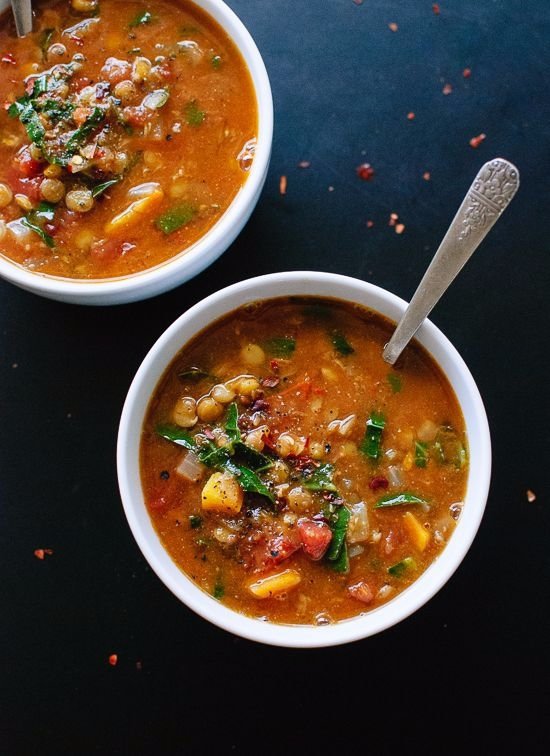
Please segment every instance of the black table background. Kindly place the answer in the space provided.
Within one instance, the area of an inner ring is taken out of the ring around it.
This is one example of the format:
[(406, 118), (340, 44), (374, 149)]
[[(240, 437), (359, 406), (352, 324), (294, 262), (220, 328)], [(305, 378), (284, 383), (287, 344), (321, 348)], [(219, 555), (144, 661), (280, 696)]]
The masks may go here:
[[(231, 0), (263, 54), (272, 81), (276, 116), (272, 164), (263, 195), (246, 229), (215, 265), (190, 282), (154, 300), (113, 308), (87, 308), (46, 301), (0, 282), (0, 556), (2, 563), (0, 751), (7, 754), (303, 752), (355, 749), (497, 752), (506, 744), (532, 752), (549, 752), (549, 557), (548, 264), (549, 59), (550, 5), (529, 0), (443, 0), (437, 17), (428, 1)], [(312, 651), (276, 649), (235, 638), (198, 618), (176, 600), (149, 569), (127, 527), (116, 487), (115, 446), (119, 413), (132, 376), (153, 341), (185, 309), (215, 289), (246, 277), (283, 269), (326, 270), (362, 277), (409, 299), (480, 164), (497, 155), (513, 160), (522, 172), (522, 186), (516, 200), (431, 316), (468, 362), (485, 402), (492, 431), (494, 462), (491, 492), (481, 529), (464, 562), (446, 586), (415, 615), (382, 634), (348, 646)], [(377, 173), (369, 183), (355, 177), (356, 165), (371, 162)], [(407, 226), (402, 236), (388, 226), (391, 211)], [(488, 136), (476, 151), (468, 140), (482, 131)], [(40, 562), (32, 551), (46, 547), (55, 553)], [(288, 176), (287, 196), (279, 195), (279, 176)], [(526, 502), (527, 488), (538, 494), (535, 503)], [(116, 668), (107, 664), (110, 653), (119, 654)], [(441, 94), (446, 81), (454, 86), (450, 96)]]

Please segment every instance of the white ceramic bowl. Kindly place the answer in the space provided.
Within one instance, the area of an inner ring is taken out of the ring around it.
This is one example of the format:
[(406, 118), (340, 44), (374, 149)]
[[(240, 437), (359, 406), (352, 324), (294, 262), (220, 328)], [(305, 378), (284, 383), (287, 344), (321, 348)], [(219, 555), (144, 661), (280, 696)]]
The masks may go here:
[[(130, 302), (152, 297), (177, 286), (195, 276), (220, 256), (231, 244), (243, 228), (257, 203), (267, 175), (271, 151), (273, 128), (273, 105), (270, 84), (262, 58), (250, 34), (234, 12), (221, 0), (192, 0), (195, 4), (209, 14), (227, 33), (240, 51), (251, 75), (258, 106), (258, 141), (253, 163), (246, 181), (228, 209), (214, 226), (197, 242), (178, 255), (151, 269), (124, 277), (81, 281), (32, 272), (3, 256), (0, 248), (0, 276), (22, 288), (45, 297), (71, 303), (95, 305), (110, 305)], [(0, 0), (0, 13), (10, 5), (9, 0)]]
[(278, 625), (246, 617), (226, 607), (203, 591), (177, 567), (163, 547), (149, 517), (144, 501), (139, 472), (139, 448), (142, 427), (150, 399), (160, 378), (175, 356), (189, 340), (218, 318), (249, 302), (289, 295), (325, 296), (361, 304), (395, 321), (399, 319), (406, 306), (404, 301), (379, 287), (345, 276), (316, 272), (288, 272), (253, 278), (228, 287), (204, 299), (179, 317), (161, 336), (144, 359), (131, 385), (123, 410), (119, 430), (117, 456), (119, 486), (126, 515), (135, 538), (149, 564), (170, 590), (191, 609), (220, 627), (246, 638), (274, 645), (293, 647), (316, 647), (342, 644), (372, 635), (399, 622), (427, 602), (447, 581), (463, 559), (478, 529), (484, 510), (490, 482), (491, 450), (487, 418), (477, 387), (465, 363), (447, 338), (429, 320), (423, 324), (416, 338), (440, 365), (453, 387), (464, 415), (470, 451), (470, 462), (465, 505), (452, 537), (439, 557), (415, 582), (392, 600), (362, 616), (325, 626)]

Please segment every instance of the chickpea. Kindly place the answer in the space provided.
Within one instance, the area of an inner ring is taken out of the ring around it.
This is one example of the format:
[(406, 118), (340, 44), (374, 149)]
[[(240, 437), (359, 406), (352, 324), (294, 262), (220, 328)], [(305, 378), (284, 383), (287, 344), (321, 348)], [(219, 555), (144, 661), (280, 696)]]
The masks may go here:
[(237, 379), (236, 383), (230, 382), (231, 388), (234, 388), (241, 395), (247, 397), (252, 396), (252, 394), (260, 388), (260, 384), (258, 380), (252, 376), (244, 376)]
[(11, 203), (13, 199), (13, 193), (10, 187), (6, 184), (0, 182), (0, 209), (7, 207)]
[(175, 404), (172, 413), (172, 417), (175, 423), (181, 427), (186, 428), (193, 427), (197, 421), (197, 406), (194, 398), (187, 396), (183, 396), (178, 399)]
[(33, 143), (32, 142), (29, 146), (29, 152), (32, 159), (38, 161), (42, 161), (43, 159), (43, 155), (42, 151), (38, 146)]
[(65, 196), (65, 185), (59, 179), (47, 178), (42, 181), (40, 188), (40, 193), (42, 198), (47, 201), (53, 203), (57, 203)]
[(309, 449), (312, 459), (318, 460), (323, 458), (325, 454), (324, 445), (318, 442), (312, 442)]
[(86, 189), (76, 189), (68, 192), (65, 197), (65, 201), (66, 205), (69, 210), (82, 213), (88, 212), (94, 207), (94, 200), (91, 191)]
[(280, 457), (284, 458), (290, 455), (298, 455), (302, 453), (305, 447), (305, 442), (301, 439), (296, 437), (289, 433), (285, 432), (280, 435), (276, 442), (275, 446), (276, 450)]
[(213, 399), (222, 404), (227, 404), (231, 402), (235, 397), (235, 393), (232, 389), (227, 386), (223, 384), (216, 384), (211, 390), (211, 395)]
[(93, 12), (97, 10), (98, 4), (98, 0), (71, 0), (71, 4), (74, 10), (81, 13), (89, 13)]
[(250, 432), (246, 435), (245, 444), (259, 452), (263, 451), (265, 445), (263, 440), (267, 430), (266, 426), (261, 426)]
[(20, 208), (26, 212), (28, 212), (33, 209), (33, 204), (27, 196), (23, 194), (15, 194), (14, 197), (16, 203)]
[(241, 356), (244, 362), (248, 365), (256, 367), (261, 366), (265, 361), (265, 354), (263, 349), (259, 345), (250, 343), (245, 346), (241, 349)]
[(211, 422), (216, 420), (223, 414), (223, 405), (218, 402), (210, 396), (207, 396), (200, 399), (197, 405), (197, 413), (200, 420), (204, 422)]
[(144, 83), (147, 79), (150, 73), (152, 65), (149, 59), (140, 56), (136, 58), (133, 64), (132, 69), (132, 80), (135, 84), (139, 84)]
[(288, 506), (293, 510), (298, 512), (306, 510), (312, 505), (312, 495), (308, 490), (299, 486), (298, 487), (292, 488), (287, 495)]
[(43, 173), (46, 178), (59, 178), (62, 174), (62, 167), (56, 164), (51, 164), (45, 168)]
[(115, 85), (113, 92), (114, 97), (120, 100), (122, 104), (126, 105), (130, 101), (137, 95), (137, 91), (135, 86), (133, 82), (129, 80), (123, 80)]
[(286, 463), (281, 460), (276, 460), (271, 467), (267, 473), (268, 478), (275, 484), (281, 484), (285, 483), (288, 479), (289, 475), (289, 469)]

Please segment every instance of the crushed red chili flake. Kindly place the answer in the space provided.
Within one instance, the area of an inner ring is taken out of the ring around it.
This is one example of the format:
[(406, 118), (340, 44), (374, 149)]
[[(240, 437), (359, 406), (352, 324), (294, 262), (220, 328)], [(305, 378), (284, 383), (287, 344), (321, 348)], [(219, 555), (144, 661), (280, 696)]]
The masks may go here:
[(535, 494), (532, 490), (528, 489), (526, 493), (527, 499), (529, 503), (533, 503), (536, 499), (536, 495)]
[(16, 65), (16, 60), (14, 56), (10, 53), (5, 53), (3, 54), (2, 55), (1, 62), (4, 63), (9, 64)]
[(302, 169), (306, 169), (310, 167), (311, 163), (309, 162), (311, 161), (303, 160), (298, 163), (298, 167)]
[(46, 548), (48, 549), (38, 549), (34, 550), (34, 556), (43, 561), (46, 555), (52, 555), (54, 550)]
[(372, 179), (375, 174), (373, 167), (369, 163), (364, 163), (357, 166), (356, 171), (357, 176), (364, 181), (368, 181)]
[(402, 223), (397, 223), (395, 227), (395, 232), (398, 234), (402, 234), (405, 229), (405, 225)]
[(279, 370), (279, 363), (277, 360), (273, 359), (271, 360), (270, 361), (270, 370), (276, 374)]
[(211, 428), (207, 427), (206, 426), (203, 430), (205, 437), (209, 440), (213, 441), (216, 437)]
[(445, 95), (449, 95), (451, 92), (452, 94), (453, 89), (452, 85), (450, 83), (446, 83), (443, 88), (441, 92)]
[(395, 226), (399, 216), (395, 213), (391, 213), (390, 215), (390, 219), (388, 223), (389, 226)]
[(433, 3), (432, 6), (432, 10), (435, 15), (439, 15), (440, 13), (440, 7), (438, 3)]
[(118, 662), (118, 655), (116, 654), (111, 654), (108, 659), (109, 664), (112, 666), (116, 666)]
[(384, 489), (388, 488), (389, 483), (388, 479), (383, 476), (374, 476), (369, 483), (369, 488), (374, 491), (380, 489)]
[(469, 78), (471, 75), (471, 69), (469, 68), (465, 68), (462, 73), (463, 77), (465, 78)]
[(430, 181), (431, 177), (431, 176), (430, 172), (427, 171), (423, 173), (423, 179), (426, 181)]
[(366, 224), (367, 228), (372, 228), (374, 225), (374, 221), (370, 220), (367, 220)]
[(410, 120), (414, 120), (415, 116), (415, 113), (413, 112), (409, 112), (407, 115), (407, 119)]
[(279, 377), (273, 376), (268, 376), (264, 378), (263, 378), (261, 382), (261, 385), (267, 388), (272, 388), (276, 387), (279, 383), (280, 381)]
[(358, 6), (362, 5), (364, 1), (365, 0), (353, 0), (354, 4)]
[(394, 22), (390, 22), (392, 23), (388, 23), (388, 25), (389, 29), (393, 32), (397, 32), (398, 28), (398, 24)]
[(281, 195), (285, 195), (287, 190), (287, 179), (286, 175), (282, 175), (280, 178), (279, 186), (279, 190)]
[(138, 660), (135, 664), (136, 668), (137, 671), (141, 671), (143, 667), (142, 661)]
[(470, 139), (469, 143), (471, 147), (475, 149), (479, 147), (482, 142), (486, 139), (486, 134), (482, 133), (477, 136)]

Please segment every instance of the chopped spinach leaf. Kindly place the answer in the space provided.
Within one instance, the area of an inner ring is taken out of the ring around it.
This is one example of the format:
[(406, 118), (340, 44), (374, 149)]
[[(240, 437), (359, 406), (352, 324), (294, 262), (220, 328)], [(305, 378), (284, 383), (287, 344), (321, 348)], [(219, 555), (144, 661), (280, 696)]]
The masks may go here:
[(335, 560), (331, 562), (332, 569), (336, 572), (348, 574), (350, 568), (348, 548), (346, 543), (344, 540), (342, 547), (338, 556)]
[(167, 235), (176, 231), (191, 221), (195, 215), (195, 211), (193, 207), (186, 203), (181, 203), (168, 210), (156, 219), (155, 224), (157, 228)]
[(294, 338), (288, 337), (276, 337), (270, 339), (265, 342), (266, 351), (272, 356), (280, 358), (288, 358), (294, 353), (296, 346), (296, 342)]
[(46, 28), (41, 32), (39, 44), (44, 58), (46, 58), (46, 54), (50, 45), (51, 41), (56, 30), (53, 28)]
[(308, 477), (304, 483), (304, 487), (312, 491), (323, 491), (338, 492), (332, 480), (334, 470), (334, 466), (328, 462), (319, 467)]
[(354, 353), (354, 349), (349, 343), (345, 337), (340, 331), (334, 330), (331, 335), (331, 339), (333, 346), (337, 352), (344, 356)]
[(193, 383), (197, 383), (202, 380), (209, 378), (215, 381), (215, 377), (206, 371), (194, 366), (177, 374), (180, 380), (189, 382)]
[(415, 560), (411, 557), (407, 557), (399, 562), (389, 567), (387, 571), (391, 575), (395, 577), (400, 577), (404, 575), (408, 570), (416, 568), (416, 564)]
[(425, 468), (428, 460), (427, 445), (428, 444), (416, 441), (415, 444), (415, 465), (420, 468)]
[(201, 527), (203, 522), (202, 517), (201, 517), (197, 515), (190, 515), (189, 518), (189, 523), (191, 528), (193, 529), (197, 529)]
[(272, 460), (264, 454), (247, 445), (241, 441), (235, 441), (233, 444), (233, 448), (235, 456), (238, 460), (243, 462), (245, 465), (258, 472), (271, 468), (273, 464)]
[(21, 219), (21, 224), (25, 226), (31, 230), (39, 236), (42, 240), (49, 248), (53, 248), (55, 246), (54, 239), (46, 232), (32, 219), (32, 211), (29, 215)]
[(156, 427), (156, 434), (191, 451), (197, 452), (198, 445), (194, 439), (186, 430), (174, 425), (160, 425)]
[(202, 124), (206, 117), (206, 112), (199, 109), (198, 105), (196, 100), (192, 100), (186, 105), (185, 110), (185, 115), (187, 123), (191, 126), (196, 127)]
[(117, 177), (119, 178), (112, 179), (97, 185), (92, 189), (92, 197), (95, 198), (99, 196), (104, 193), (107, 189), (121, 181), (121, 177)]
[(134, 28), (143, 25), (149, 24), (153, 19), (153, 15), (147, 9), (138, 13), (129, 24), (129, 28)]
[(386, 421), (383, 414), (375, 411), (372, 411), (370, 416), (367, 421), (366, 426), (365, 437), (360, 446), (360, 450), (368, 457), (374, 460), (378, 460), (381, 455), (381, 443), (382, 433), (385, 427)]
[(350, 519), (350, 512), (346, 506), (342, 505), (334, 516), (334, 521), (329, 523), (332, 531), (332, 540), (325, 557), (330, 561), (336, 561), (340, 555), (345, 543), (348, 526)]
[(70, 156), (83, 144), (89, 135), (105, 118), (105, 113), (100, 107), (94, 107), (92, 113), (80, 127), (76, 129), (68, 141), (65, 149), (68, 154), (66, 157), (67, 161)]
[(402, 389), (402, 381), (400, 376), (394, 373), (389, 373), (387, 377), (389, 383), (391, 387), (393, 393), (399, 393)]
[(216, 70), (220, 69), (220, 68), (222, 64), (222, 59), (220, 55), (214, 55), (211, 59), (211, 61), (212, 67)]
[(223, 468), (235, 475), (239, 484), (243, 490), (247, 492), (260, 494), (266, 498), (273, 504), (275, 499), (272, 493), (258, 476), (255, 472), (241, 465), (235, 463), (229, 459)]
[(232, 402), (228, 408), (225, 426), (225, 430), (231, 442), (241, 442), (241, 434), (238, 425), (238, 408), (236, 403)]
[(426, 500), (414, 494), (406, 492), (399, 494), (391, 494), (383, 497), (375, 504), (375, 508), (384, 508), (408, 504), (427, 504)]

